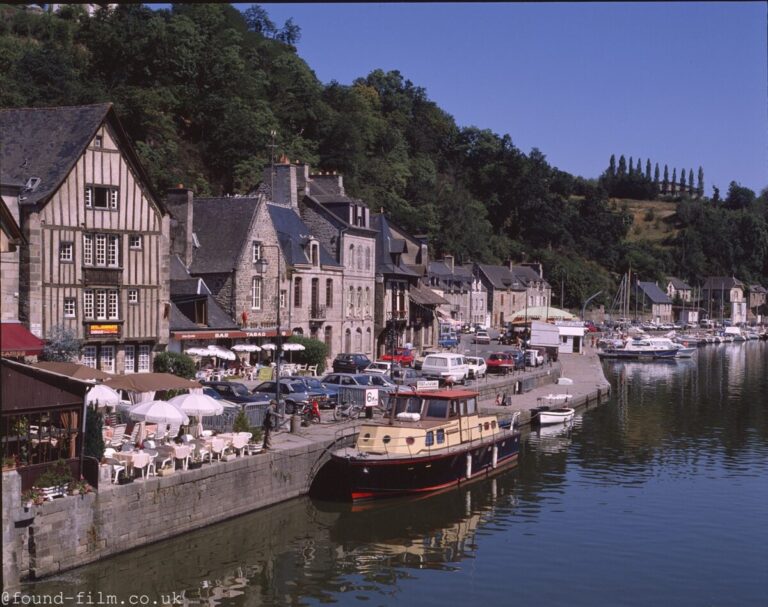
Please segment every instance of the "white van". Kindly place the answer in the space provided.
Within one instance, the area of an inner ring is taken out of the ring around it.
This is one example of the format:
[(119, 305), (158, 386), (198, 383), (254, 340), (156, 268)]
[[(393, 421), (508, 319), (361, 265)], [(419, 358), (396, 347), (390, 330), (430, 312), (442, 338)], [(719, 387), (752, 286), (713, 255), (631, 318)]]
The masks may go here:
[(423, 379), (436, 379), (442, 382), (459, 383), (465, 383), (469, 372), (469, 368), (465, 359), (462, 355), (449, 353), (428, 354), (424, 359), (421, 370)]

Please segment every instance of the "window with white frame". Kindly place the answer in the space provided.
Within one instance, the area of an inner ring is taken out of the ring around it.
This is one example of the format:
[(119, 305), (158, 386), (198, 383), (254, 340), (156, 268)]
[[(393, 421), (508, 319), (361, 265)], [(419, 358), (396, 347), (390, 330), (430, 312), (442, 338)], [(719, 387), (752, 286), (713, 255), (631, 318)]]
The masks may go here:
[(119, 267), (120, 263), (120, 239), (118, 235), (112, 234), (96, 234), (88, 233), (83, 235), (83, 264), (87, 266), (108, 267)]
[(319, 265), (319, 244), (313, 241), (310, 246), (311, 256), (311, 262), (313, 266)]
[(119, 313), (119, 294), (117, 290), (109, 290), (99, 289), (95, 290), (87, 289), (83, 291), (83, 314), (85, 319), (108, 320), (117, 320), (120, 318)]
[(143, 248), (143, 238), (141, 234), (131, 234), (129, 237), (129, 248), (135, 250), (139, 250)]
[(365, 310), (367, 315), (371, 315), (371, 294), (370, 287), (366, 287), (365, 294)]
[(139, 293), (138, 289), (129, 289), (128, 292), (128, 303), (131, 304), (138, 304), (139, 302)]
[(259, 277), (252, 277), (251, 301), (251, 308), (254, 310), (262, 310), (262, 279)]
[(81, 359), (81, 363), (84, 365), (92, 368), (96, 368), (97, 364), (97, 346), (84, 346), (82, 350)]
[(348, 312), (348, 316), (354, 316), (354, 298), (355, 300), (354, 291), (354, 287), (350, 285), (349, 289), (347, 305)]
[(100, 370), (110, 373), (114, 373), (115, 361), (115, 351), (114, 346), (108, 345), (103, 345), (100, 349), (100, 358), (99, 362)]
[(74, 257), (73, 256), (73, 242), (61, 242), (59, 248), (59, 262), (72, 262)]
[(287, 291), (285, 290), (281, 290), (280, 293), (280, 307), (284, 309), (285, 307), (286, 309), (287, 301)]
[(72, 297), (65, 297), (63, 304), (63, 314), (65, 318), (76, 318), (76, 298)]
[(94, 319), (94, 292), (91, 290), (85, 290), (83, 293), (83, 310), (84, 318), (89, 319)]
[(124, 349), (124, 373), (135, 373), (135, 345), (126, 345)]
[(150, 346), (146, 345), (140, 345), (139, 347), (138, 368), (138, 372), (149, 372), (151, 359), (150, 354)]
[(252, 246), (252, 262), (255, 263), (262, 259), (262, 243), (258, 241), (253, 241)]
[(86, 208), (100, 209), (105, 210), (116, 210), (118, 207), (119, 193), (119, 188), (112, 186), (86, 185), (85, 190), (85, 202)]

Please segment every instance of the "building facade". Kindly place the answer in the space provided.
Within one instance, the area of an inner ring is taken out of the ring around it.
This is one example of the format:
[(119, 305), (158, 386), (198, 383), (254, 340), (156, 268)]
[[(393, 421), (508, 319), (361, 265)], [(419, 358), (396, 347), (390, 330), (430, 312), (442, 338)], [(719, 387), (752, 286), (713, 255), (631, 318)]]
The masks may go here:
[[(19, 222), (28, 245), (18, 252), (18, 318), (26, 323), (33, 334), (48, 340), (59, 327), (70, 330), (83, 341), (81, 362), (114, 374), (151, 371), (153, 352), (164, 349), (168, 341), (169, 291), (169, 217), (150, 188), (149, 182), (110, 103), (78, 107), (0, 110), (0, 134), (4, 143), (2, 150), (2, 173), (4, 199), (11, 209), (18, 208)], [(9, 187), (20, 187), (16, 200), (5, 200)], [(12, 306), (9, 294), (3, 291), (3, 307)]]

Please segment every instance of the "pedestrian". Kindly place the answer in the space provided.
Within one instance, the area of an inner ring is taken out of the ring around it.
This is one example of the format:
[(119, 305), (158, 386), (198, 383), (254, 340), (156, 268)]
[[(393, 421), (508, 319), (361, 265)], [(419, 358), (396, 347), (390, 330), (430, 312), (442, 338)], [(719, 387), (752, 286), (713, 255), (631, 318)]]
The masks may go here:
[(274, 420), (273, 416), (275, 411), (276, 401), (271, 400), (266, 410), (262, 426), (264, 437), (263, 446), (263, 450), (267, 450), (271, 448), (271, 431), (274, 425)]

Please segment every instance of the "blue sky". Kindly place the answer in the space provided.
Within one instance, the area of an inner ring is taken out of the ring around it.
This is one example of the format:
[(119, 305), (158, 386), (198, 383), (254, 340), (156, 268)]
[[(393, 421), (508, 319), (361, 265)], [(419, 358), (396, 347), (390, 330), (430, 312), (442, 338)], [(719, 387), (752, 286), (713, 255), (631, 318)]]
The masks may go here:
[(537, 146), (554, 166), (574, 174), (595, 178), (606, 168), (611, 153), (645, 159), (673, 169), (704, 167), (707, 196), (715, 184), (724, 196), (731, 179), (758, 192), (768, 185), (768, 3), (546, 3), (262, 4), (278, 27), (291, 16), (302, 29), (297, 51), (324, 84), (335, 80), (345, 85), (377, 68), (400, 71), (462, 126), (472, 125), (510, 136), (517, 147), (526, 153)]

